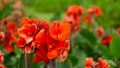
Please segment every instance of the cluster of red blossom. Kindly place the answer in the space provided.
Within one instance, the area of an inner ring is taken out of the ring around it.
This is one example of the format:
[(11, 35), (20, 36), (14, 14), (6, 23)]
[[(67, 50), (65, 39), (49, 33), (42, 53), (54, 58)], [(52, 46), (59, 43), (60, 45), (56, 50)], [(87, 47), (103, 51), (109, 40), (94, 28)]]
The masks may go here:
[(28, 18), (24, 18), (21, 23), (21, 25), (22, 27), (18, 29), (18, 33), (20, 37), (19, 37), (17, 42), (17, 46), (22, 49), (25, 53), (28, 53), (35, 52), (36, 56), (37, 57), (35, 57), (33, 62), (38, 62), (43, 60), (46, 63), (48, 63), (49, 59), (53, 59), (58, 58), (59, 61), (61, 62), (65, 60), (67, 58), (68, 52), (70, 49), (70, 44), (68, 38), (70, 34), (71, 29), (70, 24), (66, 22), (54, 21), (51, 23), (50, 23), (46, 21), (41, 22), (39, 19), (35, 18), (32, 20), (31, 20)]
[(109, 64), (108, 64), (107, 60), (103, 60), (102, 58), (98, 58), (98, 62), (95, 62), (93, 58), (86, 58), (85, 64), (85, 68), (110, 68)]
[[(108, 34), (108, 35), (102, 38), (101, 43), (101, 44), (105, 45), (109, 45), (111, 42), (113, 37), (112, 34)], [(100, 27), (100, 28), (97, 29), (98, 37), (102, 37), (104, 33), (104, 29)], [(119, 27), (116, 32), (118, 33), (119, 36), (120, 34), (120, 27)]]
[[(112, 40), (112, 34), (110, 34), (102, 38), (101, 43), (101, 44), (105, 45), (109, 45)], [(100, 28), (97, 29), (98, 36), (99, 38), (103, 36), (104, 32), (104, 29), (100, 27)]]
[(4, 55), (0, 50), (0, 68), (7, 68), (2, 64), (4, 60)]
[[(83, 8), (81, 6), (73, 5), (69, 7), (66, 13), (66, 17), (65, 17), (64, 21), (69, 22), (71, 25), (72, 32), (75, 33), (75, 32), (80, 30), (79, 26), (81, 19), (83, 16)], [(93, 6), (93, 7), (87, 10), (87, 16), (84, 17), (85, 20), (88, 25), (92, 25), (91, 24), (93, 21), (96, 15), (97, 16), (102, 16), (103, 14), (100, 8), (96, 6)]]
[[(0, 4), (1, 6), (1, 3), (4, 8), (4, 5), (12, 3), (14, 4), (10, 6), (13, 6), (9, 8), (13, 8), (14, 10), (12, 13), (12, 15), (8, 16), (5, 18), (3, 18), (0, 22), (0, 32), (1, 30), (0, 35), (0, 44), (3, 44), (5, 49), (9, 52), (12, 53), (14, 50), (15, 49), (11, 46), (14, 46), (11, 44), (16, 42), (17, 30), (17, 25), (15, 24), (18, 24), (18, 21), (19, 23), (22, 17), (22, 11), (21, 11), (23, 8), (23, 3), (22, 5), (21, 0), (0, 0)], [(1, 8), (0, 6), (1, 11), (3, 8)]]
[(64, 21), (70, 23), (71, 25), (72, 34), (75, 33), (75, 32), (80, 30), (79, 26), (80, 22), (80, 17), (81, 19), (80, 15), (81, 17), (83, 13), (83, 8), (81, 6), (73, 5), (69, 7), (66, 13), (66, 17), (65, 17)]
[(96, 6), (92, 6), (94, 7), (88, 9), (87, 12), (88, 14), (85, 18), (86, 23), (87, 21), (87, 25), (91, 25), (93, 21), (95, 18), (95, 16), (102, 16), (103, 14), (100, 8), (101, 7)]

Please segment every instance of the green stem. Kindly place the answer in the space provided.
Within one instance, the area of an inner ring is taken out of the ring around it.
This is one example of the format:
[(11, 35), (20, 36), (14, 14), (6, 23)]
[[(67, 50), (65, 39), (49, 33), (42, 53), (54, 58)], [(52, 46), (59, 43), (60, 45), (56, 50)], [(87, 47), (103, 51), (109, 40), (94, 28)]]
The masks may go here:
[(47, 68), (47, 64), (44, 64), (44, 68)]

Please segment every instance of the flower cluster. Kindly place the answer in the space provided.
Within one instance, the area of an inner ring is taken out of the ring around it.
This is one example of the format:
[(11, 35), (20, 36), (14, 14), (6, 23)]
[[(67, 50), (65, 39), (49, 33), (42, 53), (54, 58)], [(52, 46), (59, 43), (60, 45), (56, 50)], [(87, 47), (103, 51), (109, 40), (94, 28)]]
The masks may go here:
[(117, 32), (120, 36), (120, 27), (118, 29), (117, 27)]
[(85, 20), (87, 23), (87, 25), (91, 25), (92, 21), (94, 20), (94, 16), (102, 16), (103, 14), (100, 8), (101, 7), (95, 6), (93, 6), (93, 7), (87, 10), (88, 14), (85, 18)]
[(11, 51), (12, 53), (14, 49), (13, 48), (11, 44), (14, 42), (16, 42), (16, 37), (15, 36), (17, 33), (17, 29), (15, 23), (9, 23), (6, 28), (5, 31), (6, 29), (5, 34), (5, 40), (4, 38), (5, 42), (4, 47), (5, 47), (7, 51), (11, 53)]
[(80, 16), (82, 16), (83, 12), (83, 8), (81, 6), (73, 5), (69, 7), (66, 13), (66, 17), (65, 17), (64, 21), (69, 22), (71, 25), (71, 29), (73, 33), (77, 31), (78, 30), (80, 30), (79, 26), (80, 22)]
[(34, 62), (45, 61), (43, 62), (48, 63), (49, 61), (49, 59), (53, 59), (58, 58), (58, 60), (62, 62), (63, 61), (66, 59), (70, 48), (70, 46), (68, 38), (70, 34), (71, 28), (70, 29), (70, 24), (65, 22), (55, 21), (54, 21), (51, 23), (50, 23), (46, 21), (40, 22), (40, 20), (36, 18), (32, 20), (31, 20), (28, 18), (24, 18), (21, 23), (21, 25), (22, 27), (18, 29), (18, 33), (20, 37), (19, 38), (17, 42), (17, 46), (23, 50), (24, 52), (29, 54), (30, 53), (34, 51), (36, 55), (36, 56), (33, 61)]
[(2, 29), (5, 30), (3, 33), (1, 28), (0, 37), (0, 41), (4, 42), (4, 48), (10, 53), (12, 53), (14, 49), (13, 48), (11, 44), (15, 42), (16, 40), (15, 34), (16, 36), (17, 34), (17, 29), (15, 23), (12, 22), (5, 25), (1, 25), (6, 28)]
[(109, 45), (111, 43), (112, 39), (112, 35), (108, 35), (102, 39), (101, 42), (103, 45)]
[(103, 60), (102, 58), (98, 58), (98, 62), (95, 62), (93, 58), (86, 58), (85, 64), (85, 68), (110, 68), (109, 64), (108, 64), (107, 60)]
[(104, 29), (101, 27), (100, 26), (97, 30), (98, 37), (101, 37), (104, 33)]
[(2, 64), (4, 60), (4, 55), (0, 50), (0, 68), (7, 68)]

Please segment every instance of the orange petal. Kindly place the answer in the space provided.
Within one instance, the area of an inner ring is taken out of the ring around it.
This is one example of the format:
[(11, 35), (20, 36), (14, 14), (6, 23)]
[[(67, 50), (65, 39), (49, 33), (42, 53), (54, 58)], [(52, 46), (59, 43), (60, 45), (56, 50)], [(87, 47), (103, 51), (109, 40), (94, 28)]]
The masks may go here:
[(52, 59), (56, 58), (59, 54), (56, 50), (52, 50), (47, 53), (47, 57), (50, 59)]

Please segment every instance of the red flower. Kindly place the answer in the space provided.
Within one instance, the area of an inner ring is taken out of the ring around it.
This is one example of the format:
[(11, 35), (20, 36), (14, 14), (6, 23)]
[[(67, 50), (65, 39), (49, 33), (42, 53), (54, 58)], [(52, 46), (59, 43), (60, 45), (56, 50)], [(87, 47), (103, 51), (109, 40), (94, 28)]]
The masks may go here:
[(117, 30), (117, 32), (120, 36), (120, 26)]
[(89, 15), (85, 16), (85, 20), (88, 26), (91, 25), (92, 21), (93, 19), (94, 21), (94, 16), (102, 16), (103, 14), (100, 8), (101, 7), (94, 6), (93, 7), (87, 10), (88, 14)]
[(102, 58), (98, 58), (98, 63), (100, 67), (101, 68), (110, 68), (110, 67), (107, 62), (107, 60), (103, 60)]
[(106, 37), (102, 39), (101, 43), (104, 45), (109, 45), (111, 43), (112, 39), (112, 35), (110, 35), (106, 36)]
[(79, 15), (83, 14), (83, 8), (81, 6), (73, 5), (69, 7), (66, 13), (67, 16), (71, 16), (71, 15), (75, 16), (79, 16)]
[(0, 50), (0, 64), (2, 64), (4, 60), (4, 55)]
[(100, 27), (100, 28), (97, 29), (98, 37), (101, 37), (104, 33), (104, 29)]
[(17, 29), (15, 24), (16, 23), (12, 22), (7, 25), (7, 29), (12, 33), (16, 34), (17, 33)]
[(88, 14), (90, 15), (95, 14), (97, 16), (102, 16), (103, 14), (100, 8), (101, 7), (95, 6), (91, 7), (93, 8), (88, 9)]
[(5, 37), (3, 32), (0, 32), (0, 41), (3, 41)]
[(67, 40), (69, 35), (70, 35), (70, 27), (69, 23), (62, 23), (58, 21), (54, 21), (51, 25), (49, 22), (45, 21), (44, 21), (41, 23), (38, 22), (40, 21), (36, 18), (33, 20), (31, 20), (27, 18), (23, 19), (23, 20), (21, 24), (22, 26), (18, 31), (18, 33), (20, 37), (17, 42), (17, 46), (27, 53), (31, 53), (34, 50), (36, 56), (33, 61), (34, 63), (37, 62), (43, 61), (47, 64), (49, 61), (49, 59), (53, 59), (58, 58), (61, 62), (65, 60), (67, 58), (68, 52), (70, 48), (69, 40)]
[(108, 64), (107, 60), (103, 60), (102, 58), (98, 58), (98, 62), (96, 62), (92, 59), (94, 58), (87, 58), (85, 62), (85, 68), (110, 68), (109, 64)]
[(90, 58), (86, 58), (85, 64), (85, 68), (91, 68), (91, 67), (95, 62), (93, 58), (91, 56)]
[(70, 47), (69, 40), (65, 40), (67, 41), (61, 41), (63, 42), (55, 41), (57, 42), (50, 45), (48, 45), (48, 50), (47, 57), (50, 59), (58, 58), (59, 61), (62, 62), (67, 58)]
[(65, 17), (64, 21), (70, 23), (71, 26), (71, 30), (73, 31), (74, 34), (78, 29), (79, 31), (80, 18), (80, 17), (83, 13), (83, 8), (79, 6), (75, 5), (73, 5), (69, 7), (66, 13), (66, 17)]
[(37, 27), (40, 22), (39, 19), (35, 18), (36, 19), (31, 20), (28, 18), (23, 18), (23, 20), (21, 22), (22, 27), (18, 29), (18, 33), (20, 37), (17, 42), (17, 46), (21, 48), (25, 53), (31, 53), (33, 48), (32, 45), (32, 41), (33, 41), (35, 36), (36, 36), (38, 29), (38, 27)]
[(32, 41), (33, 40), (33, 36), (36, 35), (37, 31), (37, 25), (33, 24), (24, 24), (26, 25), (22, 25), (24, 26), (18, 30), (18, 32), (19, 36), (25, 39), (26, 43), (28, 43)]
[(92, 17), (89, 15), (88, 15), (84, 18), (88, 26), (90, 26), (92, 22)]
[(50, 37), (49, 32), (49, 23), (46, 21), (44, 21), (41, 25), (40, 31), (39, 31), (35, 37), (34, 41), (32, 43), (32, 47), (35, 47), (35, 52), (36, 56), (33, 61), (33, 62), (37, 62), (44, 61), (45, 63), (49, 63), (47, 62), (49, 61), (47, 57), (48, 47), (48, 43), (51, 43), (52, 38)]
[(2, 64), (4, 60), (4, 55), (0, 50), (0, 68), (5, 68), (7, 67)]
[(12, 46), (12, 45), (9, 44), (9, 42), (5, 42), (5, 45), (4, 46), (6, 50), (10, 53), (12, 53), (14, 50)]
[[(36, 56), (33, 61), (34, 62), (38, 62), (43, 61), (47, 64), (49, 61), (47, 57), (47, 45), (40, 45), (35, 51)], [(37, 59), (37, 60), (36, 61), (36, 59)]]
[(58, 21), (54, 21), (53, 24), (51, 24), (49, 31), (52, 38), (56, 40), (63, 41), (67, 39), (70, 34), (70, 29), (71, 31), (70, 24), (68, 23), (62, 23)]
[(5, 66), (1, 64), (0, 63), (0, 68), (6, 68), (6, 66)]
[(14, 23), (12, 22), (8, 24), (7, 25), (7, 26), (5, 30), (5, 42), (4, 46), (8, 52), (12, 53), (14, 50), (11, 44), (11, 43), (16, 42), (16, 37), (15, 36), (17, 33), (17, 28), (16, 28)]

